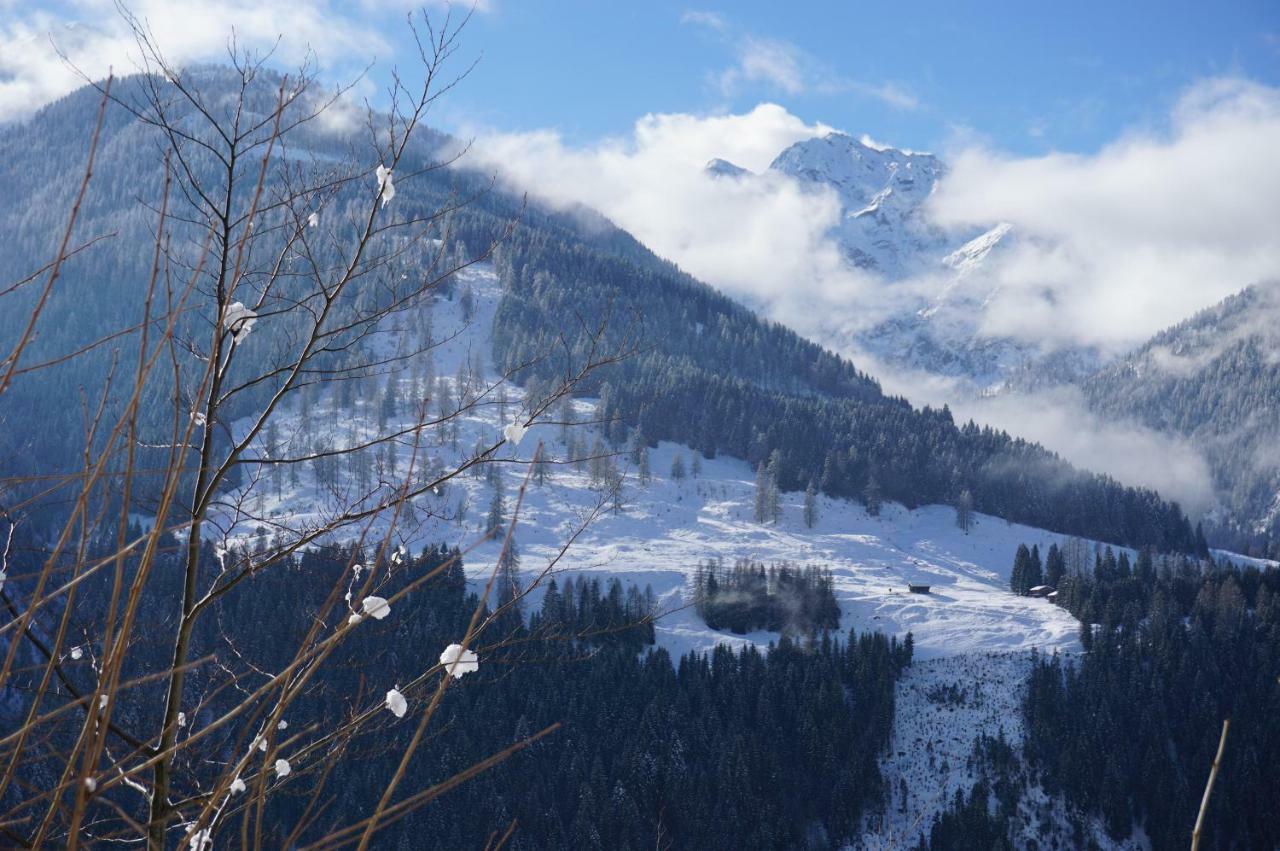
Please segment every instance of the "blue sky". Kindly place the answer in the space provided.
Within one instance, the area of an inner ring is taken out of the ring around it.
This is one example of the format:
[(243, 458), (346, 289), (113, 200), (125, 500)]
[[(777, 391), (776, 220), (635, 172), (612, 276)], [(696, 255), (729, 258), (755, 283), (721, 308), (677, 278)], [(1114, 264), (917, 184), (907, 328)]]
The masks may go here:
[[(907, 147), (938, 149), (959, 134), (972, 134), (1013, 153), (1033, 153), (1051, 149), (1090, 152), (1126, 129), (1163, 121), (1180, 93), (1197, 80), (1213, 76), (1242, 76), (1273, 85), (1280, 83), (1280, 2), (982, 3), (919, 2), (906, 6), (881, 2), (815, 3), (740, 2), (720, 7), (667, 2), (605, 3), (582, 0), (495, 0), (491, 9), (476, 16), (466, 35), (466, 50), (484, 56), (473, 76), (450, 102), (453, 113), (469, 122), (510, 131), (552, 126), (575, 143), (626, 132), (638, 117), (650, 112), (739, 112), (765, 100), (780, 103), (799, 116)], [(724, 76), (750, 59), (752, 51), (765, 57), (756, 74)]]
[[(776, 102), (810, 124), (818, 122), (906, 147), (941, 150), (975, 140), (1023, 156), (1057, 149), (1090, 154), (1125, 131), (1159, 126), (1186, 88), (1208, 77), (1234, 77), (1280, 85), (1280, 0), (1073, 2), (913, 2), (791, 2), (743, 0), (720, 6), (664, 0), (605, 2), (598, 0), (482, 0), (465, 36), (462, 56), (484, 58), (437, 119), (447, 126), (503, 132), (553, 128), (574, 145), (628, 133), (636, 120), (649, 113), (739, 114), (762, 102)], [(219, 60), (232, 26), (244, 42), (261, 48), (284, 36), (278, 55), (287, 64), (309, 47), (335, 80), (377, 59), (371, 82), (382, 83), (393, 63), (413, 64), (403, 16), (425, 2), (438, 17), (447, 0), (126, 0), (126, 5), (150, 24), (172, 59), (180, 62)], [(111, 0), (0, 1), (0, 121), (22, 116), (79, 84), (50, 46), (51, 38), (91, 74), (126, 68), (134, 47)]]

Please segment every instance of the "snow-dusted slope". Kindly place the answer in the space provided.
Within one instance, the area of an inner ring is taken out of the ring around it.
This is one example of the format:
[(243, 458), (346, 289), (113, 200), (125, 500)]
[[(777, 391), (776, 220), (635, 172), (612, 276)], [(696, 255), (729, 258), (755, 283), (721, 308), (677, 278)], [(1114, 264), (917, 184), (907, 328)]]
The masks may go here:
[[(902, 677), (896, 690), (894, 731), (888, 750), (879, 763), (889, 792), (883, 811), (866, 817), (863, 836), (855, 847), (869, 851), (916, 848), (922, 840), (927, 841), (932, 822), (954, 802), (957, 791), (968, 794), (980, 776), (970, 760), (981, 737), (1002, 738), (1022, 761), (1021, 745), (1024, 735), (1022, 708), (1032, 656), (1029, 651), (1010, 652), (978, 652), (916, 662)], [(1014, 820), (1015, 847), (1074, 847), (1078, 840), (1068, 818), (1068, 805), (1060, 799), (1050, 798), (1023, 765), (1023, 791)], [(1110, 838), (1096, 818), (1075, 814), (1091, 848), (1136, 851), (1149, 847), (1139, 828), (1132, 838), (1118, 843)]]
[[(901, 636), (912, 630), (921, 659), (989, 649), (1068, 649), (1076, 646), (1076, 621), (1046, 601), (1017, 597), (1007, 591), (1008, 570), (1018, 543), (1047, 545), (1059, 536), (979, 514), (967, 535), (956, 527), (952, 508), (931, 505), (911, 512), (896, 504), (886, 505), (880, 517), (870, 517), (860, 504), (820, 497), (817, 527), (808, 530), (802, 522), (802, 494), (784, 494), (782, 519), (775, 526), (753, 523), (754, 473), (746, 462), (730, 458), (702, 459), (701, 475), (674, 482), (669, 474), (676, 455), (691, 467), (692, 451), (666, 442), (651, 452), (652, 481), (644, 485), (628, 470), (621, 511), (603, 510), (557, 564), (556, 571), (618, 575), (628, 582), (652, 586), (669, 613), (658, 622), (659, 641), (676, 652), (708, 648), (721, 640), (767, 642), (777, 636), (762, 633), (743, 637), (712, 632), (687, 605), (690, 580), (699, 562), (711, 557), (818, 564), (832, 569), (844, 628), (875, 629)], [(530, 487), (516, 534), (525, 575), (532, 576), (554, 558), (573, 529), (605, 499), (578, 464), (557, 463), (544, 486)], [(440, 493), (421, 497), (401, 533), (411, 547), (441, 541), (466, 545), (480, 539), (493, 488), (481, 478), (463, 476)], [(454, 386), (460, 369), (489, 358), (492, 315), (500, 294), (496, 277), (488, 267), (462, 272), (460, 283), (473, 286), (477, 311), (469, 328), (433, 352), (435, 373)], [(378, 399), (357, 399), (353, 410), (338, 410), (333, 395), (318, 402), (308, 437), (291, 414), (279, 429), (286, 444), (339, 446), (370, 437), (377, 417)], [(311, 470), (304, 471), (297, 486), (284, 483), (278, 498), (265, 471), (242, 500), (283, 527), (295, 527), (322, 518), (334, 497), (317, 487)], [(427, 466), (450, 465), (480, 440), (491, 441), (520, 411), (521, 391), (509, 386), (506, 406), (498, 404), (496, 391), (464, 418), (456, 441), (434, 433), (426, 436)], [(540, 439), (553, 460), (564, 462), (568, 451), (558, 426), (537, 424), (505, 458), (528, 462)], [(462, 323), (457, 303), (439, 299), (433, 309), (433, 325), (443, 334)], [(498, 545), (484, 542), (466, 558), (469, 571), (478, 577), (493, 567)], [(499, 465), (510, 503), (526, 471), (523, 462)], [(250, 544), (260, 523), (241, 519), (230, 537)], [(413, 365), (401, 373), (401, 395), (416, 394)], [(594, 426), (574, 426), (576, 442), (587, 447), (595, 438)], [(346, 465), (337, 474), (343, 490), (356, 488)], [(591, 420), (592, 401), (578, 400), (579, 420)], [(931, 594), (909, 594), (907, 584), (931, 584)], [(398, 471), (408, 464), (409, 445), (399, 449)], [(389, 329), (380, 345), (395, 345), (397, 331)], [(488, 368), (485, 381), (497, 380)]]
[[(891, 503), (875, 518), (859, 504), (820, 497), (816, 527), (803, 525), (801, 494), (784, 494), (781, 521), (767, 526), (753, 522), (754, 473), (746, 462), (730, 458), (700, 459), (701, 474), (674, 481), (669, 473), (677, 456), (692, 467), (692, 450), (665, 442), (650, 452), (651, 480), (644, 485), (627, 469), (621, 510), (612, 510), (606, 497), (568, 457), (560, 425), (535, 425), (498, 468), (511, 505), (539, 440), (556, 463), (544, 486), (530, 485), (515, 533), (526, 583), (554, 562), (554, 575), (592, 575), (652, 587), (659, 601), (658, 642), (676, 655), (726, 642), (764, 644), (778, 637), (765, 631), (742, 636), (708, 629), (691, 606), (691, 580), (699, 562), (710, 557), (821, 565), (833, 570), (842, 628), (914, 635), (917, 661), (899, 684), (895, 732), (881, 765), (893, 791), (882, 819), (868, 822), (862, 845), (869, 848), (909, 847), (960, 789), (974, 783), (964, 764), (978, 735), (1000, 731), (1015, 744), (1021, 740), (1018, 704), (1030, 650), (1076, 652), (1078, 624), (1068, 613), (1046, 601), (1015, 596), (1006, 589), (1013, 553), (1020, 542), (1046, 547), (1061, 536), (978, 514), (967, 534), (957, 528), (951, 507), (928, 506), (912, 511)], [(457, 383), (490, 356), (492, 316), (502, 293), (492, 268), (476, 267), (459, 274), (459, 285), (473, 287), (476, 314), (467, 326), (457, 301), (436, 300), (431, 321), (441, 337), (464, 328), (433, 351), (434, 370), (457, 396)], [(481, 477), (462, 476), (440, 493), (422, 496), (400, 526), (400, 543), (413, 547), (443, 541), (467, 546), (481, 540), (493, 487)], [(283, 483), (279, 497), (265, 468), (237, 495), (270, 523), (224, 515), (220, 520), (231, 529), (224, 544), (252, 545), (258, 536), (306, 526), (324, 516), (334, 498), (305, 470), (296, 485)], [(376, 424), (379, 393), (342, 410), (332, 392), (316, 403), (307, 435), (296, 412), (284, 415), (280, 440), (293, 446), (342, 445), (370, 437)], [(520, 414), (521, 390), (511, 386), (504, 404), (495, 391), (463, 419), (456, 441), (447, 433), (427, 435), (427, 466), (449, 465), (481, 439), (489, 441)], [(500, 544), (487, 541), (466, 555), (467, 573), (479, 587), (494, 568)], [(929, 695), (939, 683), (965, 689), (965, 706), (943, 708)], [(569, 429), (570, 441), (587, 446), (596, 438), (595, 426), (579, 425)], [(398, 381), (403, 396), (416, 394), (417, 365), (409, 365)], [(376, 345), (394, 349), (406, 332), (389, 326)], [(355, 482), (345, 467), (338, 472), (339, 490), (354, 493)], [(577, 419), (591, 420), (594, 402), (577, 400)], [(598, 515), (558, 559), (567, 540), (596, 511)], [(907, 584), (930, 584), (930, 594), (909, 594)], [(403, 472), (410, 448), (399, 447), (398, 468)], [(375, 523), (370, 539), (386, 528)], [(488, 367), (485, 382), (498, 378)]]

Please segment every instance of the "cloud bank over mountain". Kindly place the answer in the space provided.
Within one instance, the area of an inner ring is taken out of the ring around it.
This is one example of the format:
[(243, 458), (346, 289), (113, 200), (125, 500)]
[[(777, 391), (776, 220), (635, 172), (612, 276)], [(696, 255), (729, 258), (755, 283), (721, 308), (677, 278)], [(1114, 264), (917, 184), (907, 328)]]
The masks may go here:
[(1187, 91), (1174, 107), (1165, 131), (1136, 131), (1091, 155), (1056, 153), (1024, 160), (977, 147), (951, 156), (952, 171), (933, 200), (932, 211), (942, 225), (964, 225), (1005, 219), (1032, 236), (993, 270), (1002, 292), (989, 317), (990, 331), (1055, 342), (1129, 346), (1256, 281), (1277, 276), (1280, 265), (1280, 157), (1280, 90), (1237, 79), (1212, 79)]
[[(1164, 328), (1255, 281), (1280, 276), (1280, 158), (1280, 91), (1246, 79), (1207, 79), (1184, 92), (1160, 127), (1137, 128), (1094, 153), (1016, 157), (973, 142), (941, 153), (947, 170), (922, 209), (931, 224), (958, 236), (1007, 221), (1015, 238), (990, 255), (964, 285), (983, 291), (979, 333), (1013, 339), (1044, 350), (1086, 346), (1115, 356)], [(630, 136), (574, 147), (554, 130), (515, 134), (477, 132), (479, 164), (555, 204), (587, 203), (693, 274), (813, 337), (856, 355), (853, 336), (888, 317), (912, 310), (922, 295), (943, 284), (946, 276), (928, 272), (895, 279), (852, 264), (837, 237), (847, 217), (834, 190), (767, 168), (788, 145), (828, 134), (832, 128), (802, 120), (779, 105), (763, 104), (744, 114), (651, 114), (637, 121)], [(960, 382), (903, 373), (886, 366), (881, 373), (891, 387), (919, 401), (961, 403), (962, 413), (1044, 442), (1073, 460), (1157, 488), (1200, 508), (1211, 502), (1203, 459), (1191, 448), (1149, 430), (1105, 424), (1083, 415), (1079, 400), (1044, 392), (1025, 404), (975, 403)], [(753, 173), (745, 177), (728, 163)]]
[[(875, 278), (849, 265), (829, 233), (839, 222), (842, 210), (834, 193), (816, 191), (767, 168), (779, 151), (797, 141), (832, 132), (828, 126), (806, 123), (775, 104), (764, 104), (742, 115), (655, 114), (641, 117), (628, 138), (608, 139), (589, 147), (572, 147), (554, 130), (512, 134), (478, 134), (471, 161), (557, 205), (583, 204), (598, 209), (651, 248), (687, 271), (756, 306), (765, 306), (772, 317), (812, 331), (809, 320), (816, 305), (828, 307), (874, 298)], [(757, 174), (759, 179), (738, 180), (705, 166), (718, 157)]]
[[(1280, 158), (1280, 90), (1245, 80), (1213, 78), (1187, 90), (1174, 107), (1164, 128), (1136, 130), (1093, 154), (1058, 153), (1021, 159), (978, 145), (943, 153), (948, 170), (926, 207), (935, 224), (955, 230), (1010, 222), (1020, 239), (985, 270), (997, 295), (988, 308), (986, 331), (1052, 345), (1095, 344), (1118, 350), (1137, 344), (1157, 331), (1255, 281), (1280, 274)], [(650, 114), (638, 120), (630, 136), (575, 148), (553, 130), (513, 134), (479, 132), (478, 152), (484, 165), (553, 202), (593, 205), (660, 253), (724, 290), (753, 302), (812, 333), (816, 307), (826, 320), (854, 328), (888, 312), (903, 293), (920, 291), (913, 281), (887, 280), (843, 262), (831, 238), (840, 216), (831, 194), (766, 170), (773, 158), (791, 143), (827, 134), (829, 127), (805, 122), (778, 105), (764, 104), (741, 115)], [(735, 182), (704, 171), (705, 163), (717, 157), (757, 173), (761, 180)]]

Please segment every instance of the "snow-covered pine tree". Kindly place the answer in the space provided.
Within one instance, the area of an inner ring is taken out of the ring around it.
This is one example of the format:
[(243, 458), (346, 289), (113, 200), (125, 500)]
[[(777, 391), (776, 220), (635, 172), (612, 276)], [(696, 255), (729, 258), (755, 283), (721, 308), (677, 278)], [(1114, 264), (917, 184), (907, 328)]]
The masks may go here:
[(882, 505), (882, 493), (879, 483), (873, 473), (869, 478), (864, 491), (864, 501), (866, 508), (868, 514), (873, 517), (879, 517)]
[(764, 523), (767, 516), (768, 482), (768, 473), (764, 462), (760, 462), (757, 468), (755, 484), (753, 511), (753, 520), (757, 523)]
[(782, 463), (780, 451), (775, 449), (771, 455), (767, 470), (766, 515), (771, 522), (776, 524), (781, 518), (781, 505), (779, 484)]
[(1010, 577), (1010, 588), (1016, 594), (1025, 595), (1032, 586), (1029, 582), (1029, 569), (1031, 557), (1030, 552), (1025, 544), (1020, 544), (1016, 552), (1013, 566)]
[(967, 533), (972, 523), (973, 503), (972, 493), (966, 488), (960, 494), (956, 503), (956, 524), (958, 528)]
[(493, 491), (485, 523), (485, 535), (492, 536), (499, 534), (505, 525), (506, 513), (505, 497), (503, 491), (502, 478), (499, 476), (494, 479), (493, 486)]

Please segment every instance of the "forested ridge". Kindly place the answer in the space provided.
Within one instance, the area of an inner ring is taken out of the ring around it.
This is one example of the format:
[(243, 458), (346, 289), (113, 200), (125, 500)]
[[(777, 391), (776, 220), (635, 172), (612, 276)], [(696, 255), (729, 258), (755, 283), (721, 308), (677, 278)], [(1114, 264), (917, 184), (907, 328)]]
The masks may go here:
[(1260, 283), (1159, 334), (1126, 358), (1086, 379), (1080, 386), (1091, 408), (1111, 418), (1135, 420), (1151, 428), (1185, 437), (1204, 454), (1214, 475), (1214, 486), (1226, 512), (1211, 517), (1207, 532), (1216, 545), (1255, 556), (1280, 557), (1280, 412), (1280, 282)]

